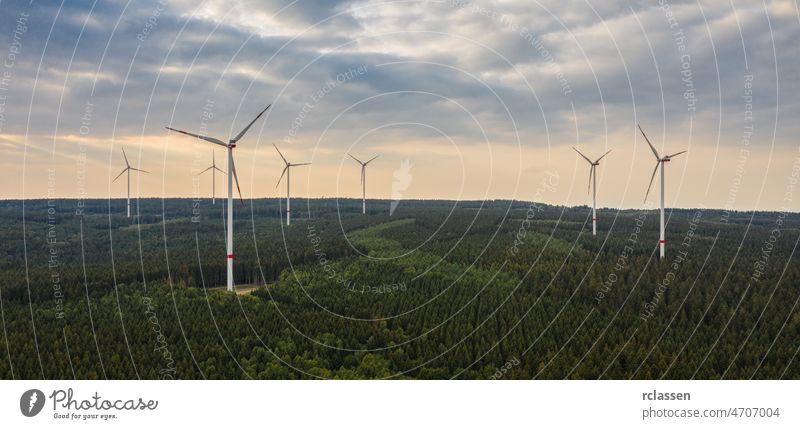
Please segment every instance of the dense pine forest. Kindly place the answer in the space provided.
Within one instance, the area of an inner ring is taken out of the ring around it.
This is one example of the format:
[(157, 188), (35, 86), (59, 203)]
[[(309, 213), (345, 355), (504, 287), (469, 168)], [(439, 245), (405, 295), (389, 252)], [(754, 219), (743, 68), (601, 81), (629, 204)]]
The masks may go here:
[(800, 237), (800, 215), (693, 209), (668, 211), (667, 258), (658, 261), (658, 212), (654, 210), (599, 210), (598, 236), (591, 236), (591, 213), (587, 207), (566, 208), (525, 202), (402, 201), (390, 215), (390, 201), (368, 201), (368, 214), (362, 216), (360, 200), (293, 200), (294, 218), (289, 228), (281, 223), (281, 203), (273, 198), (235, 202), (235, 293), (225, 292), (224, 202), (148, 199), (134, 202), (132, 218), (125, 217), (124, 200), (33, 200), (0, 202), (1, 253), (0, 300), (0, 378), (93, 379), (242, 379), (372, 378), (461, 379), (691, 379), (800, 379), (800, 268), (794, 253)]

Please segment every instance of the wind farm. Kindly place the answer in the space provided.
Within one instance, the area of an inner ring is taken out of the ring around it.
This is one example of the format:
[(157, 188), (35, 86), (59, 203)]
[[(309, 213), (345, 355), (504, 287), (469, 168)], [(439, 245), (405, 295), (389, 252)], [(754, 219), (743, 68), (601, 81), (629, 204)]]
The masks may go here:
[[(270, 102), (240, 131), (227, 140), (166, 126), (167, 130), (213, 144), (211, 163), (194, 175), (198, 177), (211, 173), (211, 206), (216, 204), (216, 172), (228, 176), (224, 223), (216, 223), (213, 212), (204, 212), (202, 202), (193, 202), (191, 216), (180, 215), (183, 205), (180, 199), (139, 199), (135, 237), (119, 225), (111, 229), (117, 243), (151, 249), (158, 240), (182, 245), (170, 247), (169, 267), (143, 253), (139, 272), (126, 268), (114, 269), (115, 282), (123, 281), (136, 291), (142, 277), (163, 293), (173, 286), (172, 296), (199, 306), (196, 289), (213, 301), (234, 298), (253, 311), (271, 315), (270, 323), (261, 318), (256, 327), (283, 342), (270, 342), (270, 348), (290, 347), (285, 332), (276, 332), (276, 316), (316, 320), (305, 328), (317, 338), (346, 338), (356, 349), (390, 347), (410, 335), (426, 335), (410, 314), (419, 303), (431, 302), (429, 311), (448, 313), (445, 303), (466, 301), (483, 293), (481, 282), (499, 274), (494, 269), (512, 264), (484, 299), (487, 311), (502, 307), (503, 296), (516, 290), (532, 270), (540, 280), (527, 283), (531, 291), (522, 294), (515, 305), (536, 309), (543, 298), (546, 306), (571, 306), (571, 314), (593, 314), (598, 304), (610, 303), (598, 326), (613, 324), (621, 311), (625, 320), (648, 324), (664, 306), (658, 327), (670, 326), (667, 314), (679, 314), (683, 303), (662, 301), (664, 292), (685, 263), (695, 264), (700, 255), (718, 254), (717, 262), (733, 256), (737, 234), (721, 236), (724, 227), (736, 232), (746, 227), (753, 238), (773, 245), (779, 242), (768, 225), (770, 214), (759, 213), (757, 227), (746, 215), (711, 209), (666, 208), (665, 164), (688, 150), (662, 156), (638, 123), (629, 125), (643, 137), (656, 162), (644, 198), (645, 205), (660, 169), (660, 203), (657, 223), (649, 217), (650, 208), (605, 207), (607, 229), (598, 240), (598, 170), (601, 164), (619, 171), (619, 156), (634, 157), (637, 139), (606, 146), (597, 158), (586, 155), (598, 149), (570, 147), (589, 166), (587, 192), (592, 197), (589, 217), (580, 207), (514, 199), (456, 200), (421, 200), (399, 194), (409, 190), (410, 161), (397, 153), (382, 157), (382, 163), (401, 166), (391, 173), (376, 167), (370, 178), (384, 185), (367, 189), (367, 169), (380, 155), (363, 159), (349, 152), (328, 151), (314, 158), (315, 166), (327, 164), (336, 154), (353, 160), (359, 167), (358, 189), (347, 179), (342, 184), (360, 195), (301, 199), (307, 215), (300, 217), (302, 228), (292, 227), (292, 168), (309, 167), (306, 186), (332, 178), (316, 174), (311, 162), (293, 162), (272, 142), (282, 167), (274, 190), (262, 181), (252, 180), (253, 198), (243, 199), (233, 153), (251, 128), (273, 106)], [(689, 377), (688, 367), (712, 376), (716, 369), (697, 356), (686, 357), (684, 366), (674, 369), (645, 355), (634, 368), (620, 363), (603, 371), (593, 363), (547, 367), (527, 363), (514, 373), (519, 379), (535, 376), (593, 378), (609, 373), (615, 378), (648, 377), (655, 373)], [(382, 369), (366, 369), (364, 359), (348, 364), (313, 363), (311, 371), (327, 377), (376, 378), (411, 364), (405, 358), (391, 357)], [(339, 321), (384, 320), (386, 316), (404, 318), (401, 326), (387, 330), (382, 341), (360, 328), (339, 326)], [(273, 164), (274, 154), (256, 138), (248, 145), (254, 174)], [(468, 359), (452, 358), (419, 378), (453, 376), (469, 365)], [(623, 271), (630, 279), (647, 278), (642, 288), (631, 287), (628, 296), (611, 294)], [(528, 341), (521, 331), (509, 330), (515, 344), (527, 344), (523, 350), (546, 356), (549, 346)], [(586, 328), (577, 339), (584, 353), (592, 354), (592, 343), (602, 332)], [(127, 214), (130, 218), (130, 172), (148, 173), (132, 166), (123, 147), (124, 168), (112, 181), (128, 174)], [(800, 216), (782, 214), (776, 222), (800, 237)], [(227, 325), (245, 329), (228, 302), (220, 313)], [(562, 323), (545, 335), (552, 340), (564, 337), (575, 327)], [(215, 146), (227, 149), (227, 173), (216, 164)], [(497, 337), (490, 331), (467, 345), (470, 350)], [(688, 300), (695, 286), (686, 279), (676, 287)], [(669, 259), (664, 246), (669, 237), (682, 247)], [(539, 186), (552, 191), (559, 183), (550, 172)], [(500, 318), (508, 325), (520, 315), (518, 311), (502, 310)], [(635, 345), (640, 349), (658, 339), (658, 328)], [(487, 378), (490, 374), (476, 367), (466, 371), (467, 378)], [(730, 369), (738, 376), (763, 369), (747, 365)], [(608, 347), (626, 347), (632, 340), (617, 335)], [(242, 374), (227, 366), (214, 376), (234, 378)], [(248, 213), (239, 222), (245, 233), (237, 231), (234, 206)], [(746, 266), (731, 271), (733, 279), (747, 278)], [(164, 279), (161, 273), (172, 271), (171, 264), (180, 264), (179, 274)], [(324, 355), (306, 347), (302, 353), (317, 361)], [(416, 360), (433, 358), (427, 350), (412, 352)], [(526, 329), (542, 329), (540, 321), (525, 320)], [(441, 180), (418, 174), (415, 184)], [(453, 328), (462, 333), (473, 323), (465, 321)], [(269, 378), (282, 378), (287, 372), (257, 374)], [(739, 298), (728, 292), (721, 300), (730, 304)], [(718, 272), (723, 266), (706, 260), (703, 264)], [(448, 342), (441, 331), (430, 344)], [(113, 258), (130, 258), (130, 253), (117, 250)], [(234, 183), (241, 205), (233, 205)], [(558, 147), (559, 156), (567, 156), (569, 147)], [(240, 250), (234, 266), (234, 240)], [(195, 379), (200, 374), (189, 370), (184, 376)], [(569, 295), (563, 286), (578, 284)], [(579, 273), (591, 273), (593, 280), (579, 277)], [(776, 373), (765, 370), (764, 378), (776, 377)], [(216, 321), (202, 320), (198, 325), (213, 325)], [(555, 260), (564, 269), (550, 269)], [(591, 235), (582, 233), (591, 222)], [(493, 316), (476, 308), (483, 318)], [(774, 359), (785, 359), (788, 349)], [(786, 256), (788, 242), (780, 246)], [(285, 180), (285, 197), (279, 189)], [(704, 336), (715, 329), (707, 326)], [(618, 156), (606, 158), (613, 150)]]
[[(63, 414), (76, 421), (108, 417), (107, 424), (214, 426), (251, 425), (352, 427), (367, 426), (614, 426), (711, 422), (656, 416), (668, 409), (729, 411), (733, 407), (781, 408), (781, 418), (717, 419), (719, 424), (746, 420), (753, 426), (798, 427), (792, 392), (800, 375), (800, 155), (793, 88), (800, 87), (797, 3), (669, 2), (586, 3), (505, 1), (385, 2), (161, 2), (93, 2), (0, 2), (0, 184), (0, 379), (25, 380), (7, 385), (3, 427), (41, 426)], [(160, 402), (159, 409), (74, 409), (55, 401), (71, 383), (76, 404), (89, 397)], [(692, 394), (685, 402), (660, 401), (658, 393)], [(343, 380), (317, 389), (294, 380)], [(456, 380), (521, 380), (461, 386)], [(577, 390), (565, 380), (595, 380)], [(386, 380), (363, 387), (344, 380)], [(388, 380), (415, 380), (399, 389)], [(437, 412), (451, 420), (424, 420)], [(266, 391), (260, 380), (277, 380)]]

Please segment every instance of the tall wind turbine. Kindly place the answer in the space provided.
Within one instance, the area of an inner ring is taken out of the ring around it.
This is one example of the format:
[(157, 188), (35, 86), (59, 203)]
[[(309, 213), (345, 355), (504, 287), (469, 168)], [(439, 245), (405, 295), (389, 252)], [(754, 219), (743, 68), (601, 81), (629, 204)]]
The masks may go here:
[(587, 157), (575, 148), (573, 147), (574, 150), (590, 164), (589, 185), (587, 192), (591, 189), (592, 195), (592, 229), (593, 235), (596, 235), (596, 219), (597, 221), (596, 212), (596, 168), (599, 164), (599, 161), (609, 153), (612, 151), (610, 150), (608, 151), (595, 161), (592, 161)]
[(348, 154), (349, 156), (361, 165), (361, 173), (362, 195), (362, 214), (366, 214), (365, 197), (365, 170), (367, 165), (380, 155), (377, 155), (365, 162), (361, 161), (352, 155)]
[(226, 143), (221, 140), (207, 136), (195, 134), (169, 127), (167, 129), (222, 146), (227, 148), (228, 158), (228, 173), (227, 216), (226, 241), (227, 251), (227, 291), (233, 291), (233, 196), (232, 187), (235, 179), (241, 202), (241, 193), (233, 157), (233, 150), (236, 146), (238, 142), (258, 119), (270, 108), (271, 104), (263, 110), (237, 135)]
[(657, 163), (653, 171), (645, 198), (645, 202), (650, 190), (657, 171), (661, 166), (661, 185), (660, 208), (660, 237), (659, 241), (660, 247), (660, 259), (665, 258), (665, 214), (664, 210), (665, 178), (664, 166), (666, 162), (669, 162), (675, 156), (685, 153), (687, 151), (682, 151), (674, 154), (661, 157), (655, 148), (651, 143), (643, 131), (640, 125), (637, 124), (641, 132), (652, 151), (656, 159)]
[(130, 200), (130, 171), (135, 171), (145, 173), (149, 173), (149, 172), (135, 168), (130, 165), (123, 147), (122, 150), (126, 166), (112, 182), (112, 183), (116, 181), (121, 175), (127, 172), (127, 217), (130, 217), (130, 211), (131, 207)]
[(207, 171), (212, 170), (212, 204), (215, 204), (215, 183), (216, 185), (215, 173), (218, 171), (225, 175), (225, 172), (220, 169), (216, 166), (214, 152), (212, 148), (212, 165), (206, 169), (197, 174), (201, 175)]
[(310, 163), (302, 163), (294, 164), (287, 161), (278, 148), (273, 143), (273, 145), (285, 164), (285, 166), (279, 179), (276, 185), (276, 189), (279, 185), (285, 173), (287, 178), (286, 211), (286, 225), (289, 226), (291, 217), (290, 204), (290, 168), (299, 166), (310, 165)]

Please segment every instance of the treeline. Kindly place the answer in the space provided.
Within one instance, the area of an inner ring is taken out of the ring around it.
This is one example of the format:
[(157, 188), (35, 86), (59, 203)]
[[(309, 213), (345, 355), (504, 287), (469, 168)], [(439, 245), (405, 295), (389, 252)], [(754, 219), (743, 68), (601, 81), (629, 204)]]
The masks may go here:
[[(252, 294), (230, 295), (217, 288), (225, 284), (224, 231), (220, 212), (192, 223), (190, 200), (143, 201), (140, 209), (152, 222), (119, 220), (116, 212), (109, 218), (107, 201), (98, 201), (81, 217), (58, 215), (57, 266), (49, 266), (48, 217), (27, 216), (24, 233), (15, 201), (0, 204), (4, 238), (1, 293), (3, 334), (0, 338), (0, 378), (490, 378), (505, 365), (505, 378), (799, 378), (798, 351), (800, 347), (800, 267), (791, 259), (800, 234), (796, 215), (685, 210), (673, 210), (668, 227), (668, 259), (657, 261), (657, 211), (601, 211), (597, 237), (591, 236), (588, 210), (507, 202), (403, 202), (392, 216), (378, 202), (365, 218), (357, 201), (310, 200), (297, 203), (298, 213), (308, 205), (305, 217), (288, 228), (281, 226), (279, 210), (260, 208), (274, 199), (236, 206), (236, 283), (260, 285)], [(42, 202), (26, 202), (26, 210), (46, 210)]]

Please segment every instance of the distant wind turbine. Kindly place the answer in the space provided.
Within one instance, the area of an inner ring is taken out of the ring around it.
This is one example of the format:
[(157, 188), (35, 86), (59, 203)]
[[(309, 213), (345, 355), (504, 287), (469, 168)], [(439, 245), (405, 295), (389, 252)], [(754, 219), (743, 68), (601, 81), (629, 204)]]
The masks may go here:
[(380, 155), (377, 155), (365, 162), (361, 161), (352, 155), (348, 154), (349, 156), (361, 165), (361, 173), (362, 195), (362, 214), (366, 214), (365, 191), (365, 170), (367, 165)]
[(612, 151), (610, 150), (608, 151), (595, 161), (592, 161), (587, 157), (575, 148), (573, 148), (576, 152), (590, 164), (589, 185), (587, 192), (590, 190), (592, 193), (592, 229), (593, 235), (596, 235), (596, 219), (597, 221), (596, 212), (596, 168), (599, 164), (599, 161), (609, 153)]
[(273, 143), (273, 145), (285, 164), (285, 166), (279, 179), (276, 185), (276, 189), (279, 185), (285, 173), (287, 180), (286, 209), (286, 225), (289, 226), (291, 218), (290, 201), (290, 168), (299, 166), (310, 165), (310, 163), (301, 163), (295, 164), (291, 163), (285, 158), (277, 147)]
[(130, 217), (130, 211), (131, 207), (130, 200), (130, 171), (135, 171), (144, 173), (148, 173), (150, 172), (135, 168), (130, 165), (123, 147), (122, 150), (126, 166), (112, 182), (112, 183), (116, 181), (121, 175), (127, 172), (127, 217)]
[(206, 169), (197, 174), (198, 176), (210, 170), (212, 171), (212, 204), (215, 204), (215, 187), (216, 181), (215, 176), (216, 170), (224, 174), (226, 173), (220, 169), (216, 166), (214, 152), (212, 148), (212, 165)]
[(665, 214), (664, 210), (665, 186), (665, 176), (664, 167), (665, 163), (669, 161), (676, 156), (684, 153), (688, 151), (682, 151), (674, 154), (661, 157), (655, 148), (651, 143), (643, 131), (640, 125), (637, 124), (648, 145), (649, 145), (656, 159), (657, 163), (653, 171), (645, 198), (646, 201), (658, 168), (661, 167), (661, 185), (660, 208), (660, 237), (659, 241), (660, 247), (660, 259), (665, 258)]
[(260, 112), (240, 133), (226, 143), (221, 140), (211, 137), (191, 133), (169, 127), (167, 129), (219, 145), (227, 148), (228, 156), (228, 173), (227, 216), (226, 241), (227, 249), (227, 291), (233, 291), (233, 191), (232, 193), (233, 181), (235, 180), (240, 199), (242, 201), (241, 193), (233, 157), (233, 150), (236, 146), (238, 142), (258, 119), (272, 106), (268, 105), (265, 109)]

